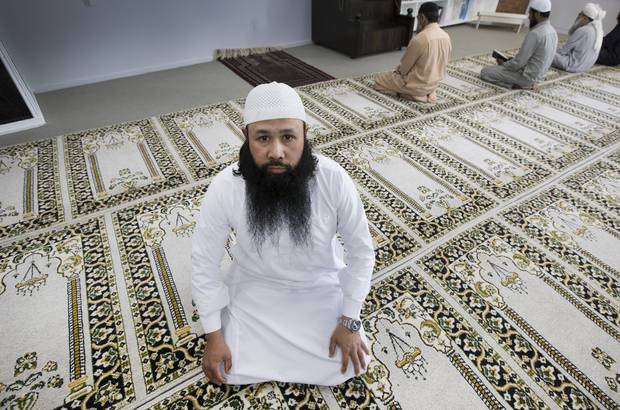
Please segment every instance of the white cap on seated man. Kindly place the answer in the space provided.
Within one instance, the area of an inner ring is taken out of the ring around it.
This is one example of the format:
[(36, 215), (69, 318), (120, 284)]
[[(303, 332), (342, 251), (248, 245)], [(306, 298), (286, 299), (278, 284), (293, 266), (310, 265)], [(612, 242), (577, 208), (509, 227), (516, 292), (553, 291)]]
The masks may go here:
[(542, 13), (546, 13), (551, 11), (551, 1), (549, 0), (531, 0), (528, 5), (529, 9), (532, 9)]

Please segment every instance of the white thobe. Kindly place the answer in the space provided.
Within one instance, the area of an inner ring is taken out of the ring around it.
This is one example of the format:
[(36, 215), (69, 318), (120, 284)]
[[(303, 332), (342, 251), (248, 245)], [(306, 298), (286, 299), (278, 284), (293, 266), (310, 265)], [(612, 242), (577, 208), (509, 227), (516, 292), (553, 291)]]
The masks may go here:
[(551, 65), (554, 57), (557, 44), (557, 34), (555, 30), (548, 19), (537, 24), (526, 36), (519, 51), (515, 57), (508, 60), (502, 65), (496, 65), (484, 67), (481, 71), (481, 77), (483, 80), (509, 87), (515, 85), (526, 88), (532, 86), (533, 84), (543, 80), (545, 74)]
[[(282, 229), (276, 241), (266, 240), (258, 250), (247, 225), (245, 187), (244, 178), (232, 174), (237, 165), (230, 165), (213, 179), (202, 203), (192, 249), (192, 281), (193, 297), (206, 334), (221, 328), (232, 355), (232, 369), (226, 376), (229, 384), (246, 384), (273, 380), (287, 382), (326, 385), (338, 385), (355, 375), (351, 363), (345, 374), (340, 373), (341, 353), (329, 358), (329, 342), (340, 315), (359, 319), (362, 304), (369, 291), (374, 261), (374, 251), (362, 203), (351, 179), (338, 163), (317, 154), (317, 170), (311, 186), (311, 228), (309, 244), (300, 248), (292, 243), (287, 229)], [(235, 244), (231, 247), (232, 265), (225, 272), (219, 267), (231, 232), (235, 235)], [(341, 235), (346, 254), (346, 265), (342, 259), (343, 251), (336, 233)], [(362, 328), (361, 338), (368, 343)]]
[(524, 77), (528, 79), (532, 82), (542, 81), (545, 74), (551, 66), (557, 45), (557, 34), (555, 30), (548, 19), (537, 24), (534, 28), (530, 30), (523, 42), (521, 47), (515, 57), (505, 62), (501, 67), (507, 70), (520, 73)]
[(596, 40), (596, 30), (592, 22), (588, 24), (578, 28), (571, 34), (569, 39), (566, 44), (557, 50), (552, 65), (560, 69), (570, 72), (584, 72), (589, 70), (595, 63), (598, 57), (599, 52), (594, 47)]

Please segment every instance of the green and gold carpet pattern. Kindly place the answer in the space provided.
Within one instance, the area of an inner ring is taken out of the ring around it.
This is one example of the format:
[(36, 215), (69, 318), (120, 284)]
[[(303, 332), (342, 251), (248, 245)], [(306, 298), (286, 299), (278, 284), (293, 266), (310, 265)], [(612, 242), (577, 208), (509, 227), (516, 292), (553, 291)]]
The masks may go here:
[[(362, 312), (374, 359), (365, 374), (335, 388), (278, 383), (216, 387), (203, 378), (199, 364), (204, 345), (203, 333), (191, 295), (191, 242), (201, 199), (212, 177), (235, 160), (243, 138), (241, 99), (0, 149), (0, 408), (133, 408), (308, 409), (513, 408), (620, 408), (620, 68), (598, 67), (581, 76), (550, 69), (539, 92), (506, 90), (481, 81), (478, 74), (490, 57), (474, 56), (452, 62), (433, 106), (381, 95), (372, 89), (372, 75), (316, 83), (298, 88), (308, 112), (309, 133), (316, 150), (340, 163), (355, 181), (366, 209), (377, 258), (372, 288)], [(228, 252), (221, 264), (231, 263)]]

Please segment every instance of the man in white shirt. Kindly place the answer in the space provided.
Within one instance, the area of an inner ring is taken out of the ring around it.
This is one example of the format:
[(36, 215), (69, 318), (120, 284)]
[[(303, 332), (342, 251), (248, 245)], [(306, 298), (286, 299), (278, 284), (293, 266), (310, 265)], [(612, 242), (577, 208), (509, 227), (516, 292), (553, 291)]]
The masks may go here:
[[(192, 281), (193, 295), (207, 339), (202, 365), (206, 375), (213, 383), (244, 384), (274, 381), (326, 385), (337, 385), (360, 373), (368, 362), (370, 352), (359, 316), (362, 304), (369, 291), (374, 261), (374, 251), (362, 203), (351, 179), (336, 162), (314, 153), (306, 136), (306, 115), (300, 96), (286, 84), (273, 83), (256, 86), (246, 97), (244, 117), (246, 141), (240, 150), (238, 164), (229, 166), (213, 179), (203, 201), (192, 248)], [(221, 271), (220, 265), (231, 231), (236, 243), (231, 247), (232, 265), (227, 271)], [(341, 236), (346, 253), (346, 264), (337, 234)]]

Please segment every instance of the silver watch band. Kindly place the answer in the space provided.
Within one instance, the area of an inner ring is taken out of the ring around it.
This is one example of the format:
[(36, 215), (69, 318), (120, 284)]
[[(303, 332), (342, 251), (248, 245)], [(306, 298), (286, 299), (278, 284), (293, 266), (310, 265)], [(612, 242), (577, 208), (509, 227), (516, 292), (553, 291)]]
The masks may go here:
[(337, 322), (350, 331), (355, 333), (359, 331), (361, 326), (361, 321), (357, 319), (349, 318), (343, 318), (341, 316)]

